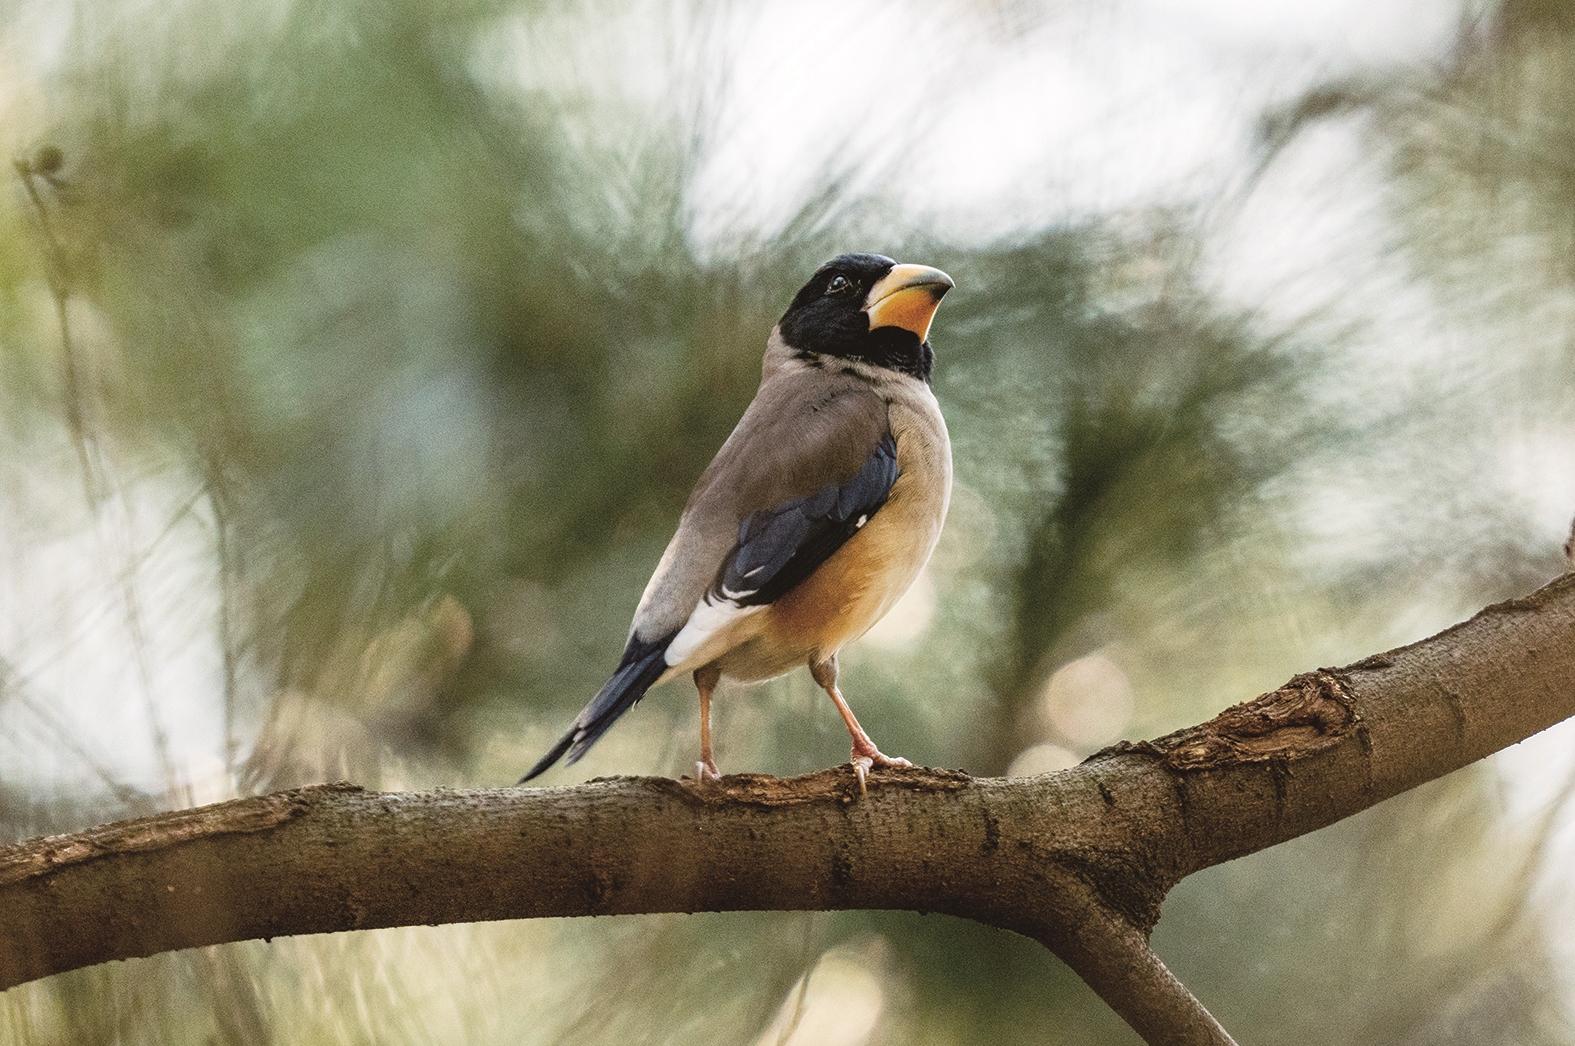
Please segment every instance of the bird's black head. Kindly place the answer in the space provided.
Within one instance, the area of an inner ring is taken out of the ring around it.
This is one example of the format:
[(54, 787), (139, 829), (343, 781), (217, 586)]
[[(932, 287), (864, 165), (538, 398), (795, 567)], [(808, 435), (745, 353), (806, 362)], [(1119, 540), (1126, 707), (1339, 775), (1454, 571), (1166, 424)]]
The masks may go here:
[(955, 284), (945, 273), (927, 266), (899, 264), (889, 257), (872, 254), (844, 254), (822, 265), (796, 295), (778, 325), (785, 344), (809, 359), (828, 356), (859, 360), (929, 380), (934, 355), (927, 341), (930, 324), (944, 294)]

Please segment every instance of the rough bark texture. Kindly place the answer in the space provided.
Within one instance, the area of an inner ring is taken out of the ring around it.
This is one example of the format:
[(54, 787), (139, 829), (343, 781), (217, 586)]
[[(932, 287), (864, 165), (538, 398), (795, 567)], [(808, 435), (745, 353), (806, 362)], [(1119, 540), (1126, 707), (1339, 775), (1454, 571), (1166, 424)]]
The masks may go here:
[(958, 915), (1029, 935), (1060, 955), (1150, 1043), (1229, 1043), (1231, 1039), (1149, 950), (1147, 938), (1169, 889), (1188, 874), (1315, 830), (1508, 746), (1575, 713), (1575, 574), (1526, 597), (1494, 605), (1439, 635), (1338, 669), (1319, 669), (1201, 724), (1152, 741), (1118, 745), (1063, 773), (1022, 780), (982, 779), (931, 768), (878, 773), (862, 800), (847, 766), (788, 780), (739, 774), (712, 786), (662, 779), (608, 778), (573, 788), (381, 793), (341, 784), (300, 789), (23, 842), (0, 850), (0, 988), (113, 959), (238, 940), (377, 927), (546, 916), (742, 910), (906, 909)]

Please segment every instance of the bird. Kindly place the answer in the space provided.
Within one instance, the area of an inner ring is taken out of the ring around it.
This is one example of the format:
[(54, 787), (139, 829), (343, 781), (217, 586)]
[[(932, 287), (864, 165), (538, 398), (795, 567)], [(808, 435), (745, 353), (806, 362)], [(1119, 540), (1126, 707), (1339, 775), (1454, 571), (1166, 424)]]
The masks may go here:
[(839, 653), (885, 615), (925, 567), (942, 531), (951, 496), (952, 458), (948, 430), (931, 384), (934, 352), (928, 337), (934, 315), (954, 280), (938, 268), (897, 262), (882, 254), (847, 252), (819, 266), (793, 298), (766, 340), (760, 383), (752, 401), (692, 490), (675, 531), (639, 600), (621, 659), (613, 673), (553, 747), (519, 780), (524, 785), (560, 761), (578, 761), (653, 685), (690, 674), (699, 700), (699, 783), (719, 781), (709, 720), (713, 694), (722, 678), (752, 684), (805, 667), (836, 708), (852, 740), (850, 760), (862, 795), (872, 770), (912, 766), (908, 760), (883, 754), (861, 725), (839, 687)]

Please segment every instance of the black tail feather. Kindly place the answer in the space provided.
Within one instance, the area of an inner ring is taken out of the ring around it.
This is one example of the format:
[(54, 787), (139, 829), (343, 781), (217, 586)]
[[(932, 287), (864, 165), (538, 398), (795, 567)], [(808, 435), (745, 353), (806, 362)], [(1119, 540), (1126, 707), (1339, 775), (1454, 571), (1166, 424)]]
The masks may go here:
[(523, 776), (519, 780), (516, 784), (525, 784), (556, 764), (573, 742), (575, 730), (571, 729)]
[(673, 636), (667, 636), (655, 642), (643, 642), (637, 636), (631, 638), (617, 669), (598, 693), (582, 710), (571, 727), (559, 740), (517, 783), (524, 784), (547, 770), (568, 752), (567, 763), (572, 764), (582, 757), (622, 714), (637, 703), (667, 668), (663, 655)]

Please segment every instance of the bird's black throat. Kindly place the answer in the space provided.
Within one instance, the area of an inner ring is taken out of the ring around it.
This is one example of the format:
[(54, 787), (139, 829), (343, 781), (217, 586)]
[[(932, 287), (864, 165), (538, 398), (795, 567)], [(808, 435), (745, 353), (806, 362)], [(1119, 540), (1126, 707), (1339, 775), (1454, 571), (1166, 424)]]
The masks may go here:
[(823, 368), (830, 359), (854, 360), (907, 375), (930, 384), (935, 354), (928, 342), (921, 342), (909, 332), (894, 328), (882, 328), (867, 333), (858, 343), (842, 346), (839, 351), (818, 351), (795, 348), (795, 358), (817, 369)]

